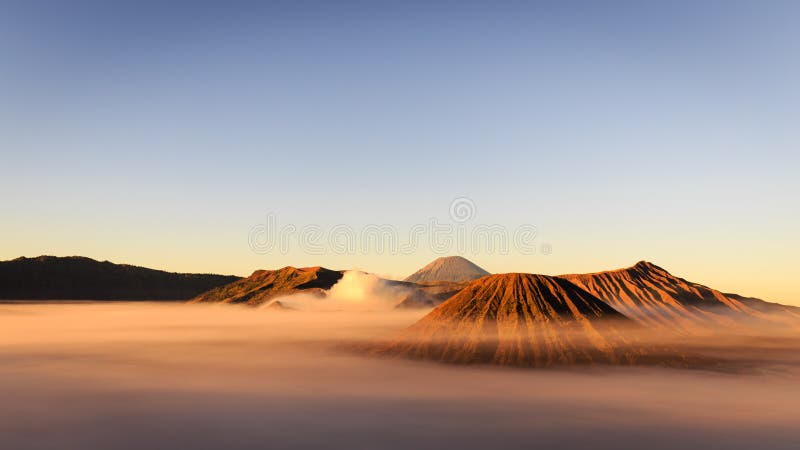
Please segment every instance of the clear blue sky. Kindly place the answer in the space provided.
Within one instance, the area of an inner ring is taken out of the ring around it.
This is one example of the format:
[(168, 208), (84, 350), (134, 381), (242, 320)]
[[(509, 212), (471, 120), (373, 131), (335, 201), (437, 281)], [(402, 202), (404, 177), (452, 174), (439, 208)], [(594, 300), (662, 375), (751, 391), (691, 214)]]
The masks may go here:
[(355, 267), (398, 276), (410, 273), (436, 255), (423, 250), (410, 255), (254, 254), (247, 245), (248, 231), (271, 211), (284, 223), (323, 225), (389, 223), (402, 229), (431, 217), (446, 217), (452, 198), (466, 195), (478, 206), (477, 222), (503, 225), (536, 224), (541, 241), (552, 245), (552, 255), (467, 255), (489, 270), (557, 273), (602, 270), (649, 259), (680, 275), (720, 288), (800, 304), (800, 288), (793, 283), (798, 272), (800, 167), (800, 2), (263, 2), (3, 1), (0, 17), (0, 257), (76, 254), (173, 270), (248, 274), (256, 268), (320, 264), (338, 268)]

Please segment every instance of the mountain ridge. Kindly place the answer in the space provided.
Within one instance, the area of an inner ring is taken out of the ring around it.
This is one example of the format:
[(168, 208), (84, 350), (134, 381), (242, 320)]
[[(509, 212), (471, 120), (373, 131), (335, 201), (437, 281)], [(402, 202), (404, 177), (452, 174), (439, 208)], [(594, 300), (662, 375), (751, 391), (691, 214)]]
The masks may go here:
[(626, 268), (583, 274), (566, 274), (560, 276), (590, 292), (622, 313), (640, 322), (653, 326), (679, 328), (700, 324), (728, 326), (740, 324), (749, 320), (760, 321), (769, 319), (768, 314), (791, 311), (792, 307), (722, 292), (704, 285), (683, 279), (648, 261), (640, 261), (632, 266)]
[(344, 272), (332, 270), (319, 266), (300, 268), (287, 266), (276, 270), (256, 270), (250, 276), (210, 290), (190, 299), (188, 303), (206, 303), (210, 302), (223, 303), (239, 303), (254, 306), (263, 304), (275, 298), (302, 292), (322, 297), (334, 285), (342, 278)]
[(234, 276), (207, 274), (176, 273), (127, 264), (116, 264), (109, 261), (100, 261), (82, 256), (71, 256), (63, 257), (43, 255), (36, 257), (22, 257), (0, 262), (0, 298), (19, 300), (185, 300), (210, 289), (240, 279)]

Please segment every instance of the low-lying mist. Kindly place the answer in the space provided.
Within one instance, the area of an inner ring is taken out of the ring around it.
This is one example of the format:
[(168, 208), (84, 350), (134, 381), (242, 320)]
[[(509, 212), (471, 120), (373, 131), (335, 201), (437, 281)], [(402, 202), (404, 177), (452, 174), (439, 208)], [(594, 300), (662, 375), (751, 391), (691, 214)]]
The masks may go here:
[(393, 310), (405, 297), (411, 293), (411, 289), (397, 284), (393, 284), (373, 274), (357, 271), (346, 271), (337, 283), (325, 292), (325, 296), (297, 293), (277, 298), (261, 306), (266, 308), (277, 302), (291, 309), (296, 309), (308, 311), (364, 311), (369, 312)]
[[(583, 366), (571, 369), (539, 370), (441, 364), (371, 356), (354, 351), (351, 343), (388, 340), (427, 312), (355, 307), (342, 311), (258, 309), (228, 305), (188, 305), (145, 303), (0, 305), (0, 449), (110, 449), (175, 448), (207, 449), (296, 448), (599, 448), (664, 449), (669, 448), (796, 449), (800, 444), (796, 428), (800, 410), (800, 360), (795, 332), (770, 333), (766, 330), (668, 339), (671, 345), (680, 345), (693, 352), (740, 363), (750, 369), (742, 372), (646, 367)], [(344, 303), (362, 294), (343, 291), (336, 296)]]

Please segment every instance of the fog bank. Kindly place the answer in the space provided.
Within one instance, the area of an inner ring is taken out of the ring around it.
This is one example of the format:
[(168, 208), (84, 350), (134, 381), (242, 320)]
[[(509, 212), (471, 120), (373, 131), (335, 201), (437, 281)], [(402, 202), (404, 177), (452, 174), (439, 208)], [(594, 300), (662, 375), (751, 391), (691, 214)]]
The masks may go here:
[(748, 363), (760, 369), (737, 375), (722, 372), (649, 368), (582, 367), (576, 370), (530, 370), (459, 366), (363, 356), (343, 348), (341, 343), (385, 338), (417, 320), (425, 312), (322, 312), (263, 310), (227, 305), (122, 304), (0, 305), (0, 449), (105, 449), (177, 448), (208, 449), (295, 448), (563, 448), (666, 449), (670, 448), (793, 449), (800, 446), (795, 424), (800, 413), (797, 347), (791, 336), (729, 338), (717, 345), (706, 341), (706, 351), (748, 356)]

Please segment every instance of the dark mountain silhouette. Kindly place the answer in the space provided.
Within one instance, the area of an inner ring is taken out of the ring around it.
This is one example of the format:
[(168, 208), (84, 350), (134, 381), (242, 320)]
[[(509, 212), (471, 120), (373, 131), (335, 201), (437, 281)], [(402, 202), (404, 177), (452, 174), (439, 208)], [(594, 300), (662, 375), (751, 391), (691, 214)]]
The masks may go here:
[(242, 303), (252, 305), (261, 305), (275, 298), (301, 292), (314, 295), (325, 296), (324, 291), (328, 290), (342, 278), (344, 272), (331, 270), (320, 267), (298, 268), (289, 266), (276, 270), (258, 270), (248, 277), (216, 288), (192, 298), (190, 302)]
[(403, 281), (418, 283), (445, 282), (461, 282), (473, 280), (488, 275), (488, 272), (465, 258), (458, 256), (451, 256), (447, 257), (440, 257), (408, 277)]
[(627, 316), (651, 326), (663, 326), (671, 328), (679, 328), (685, 325), (700, 324), (732, 325), (752, 321), (770, 320), (769, 314), (797, 314), (800, 309), (731, 294), (726, 294), (711, 288), (674, 276), (662, 268), (646, 261), (642, 261), (626, 269), (587, 274), (574, 274), (561, 276), (588, 291)]
[(633, 347), (634, 342), (626, 337), (625, 326), (639, 330), (639, 326), (591, 294), (564, 279), (540, 275), (514, 273), (487, 276), (470, 283), (411, 327), (397, 340), (382, 350), (383, 354), (458, 363), (491, 363), (505, 365), (541, 367), (566, 364), (600, 362), (605, 363), (631, 363), (644, 356), (644, 351)]
[(226, 284), (239, 279), (239, 277), (207, 274), (196, 274), (174, 273), (123, 264), (116, 264), (106, 261), (100, 262), (89, 258), (75, 256), (67, 257), (41, 256), (33, 258), (22, 257), (13, 260), (0, 262), (0, 298), (19, 300), (185, 300), (214, 287)]

